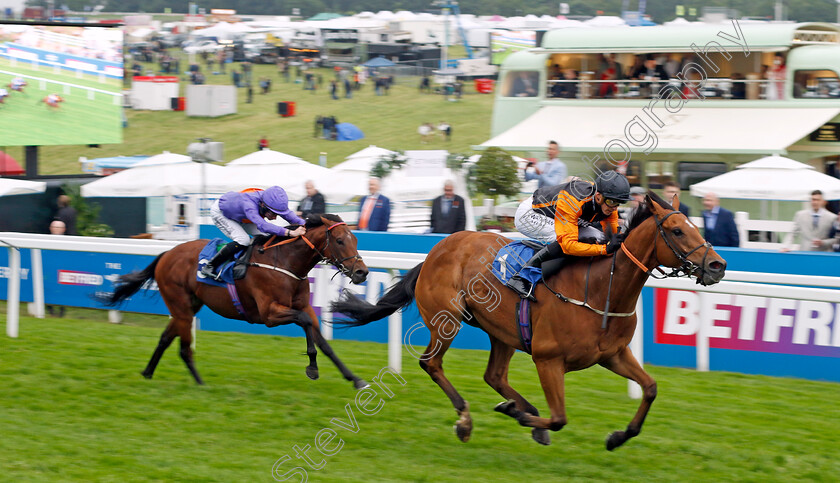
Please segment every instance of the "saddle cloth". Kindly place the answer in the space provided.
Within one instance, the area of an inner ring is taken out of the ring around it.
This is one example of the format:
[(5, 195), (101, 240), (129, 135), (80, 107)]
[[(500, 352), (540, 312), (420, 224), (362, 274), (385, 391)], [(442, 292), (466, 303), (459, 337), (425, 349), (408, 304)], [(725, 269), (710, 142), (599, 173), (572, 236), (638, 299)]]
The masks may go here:
[(509, 279), (518, 273), (519, 275), (532, 283), (536, 283), (540, 281), (542, 277), (542, 270), (536, 267), (521, 267), (532, 257), (535, 252), (534, 245), (541, 246), (545, 245), (533, 240), (528, 240), (525, 242), (519, 241), (511, 243), (500, 249), (492, 263), (492, 272), (502, 284), (506, 284)]
[(221, 273), (220, 280), (203, 277), (201, 270), (207, 263), (227, 242), (220, 238), (214, 238), (203, 248), (199, 255), (199, 260), (198, 269), (196, 275), (196, 279), (198, 282), (225, 288), (229, 284), (234, 284), (233, 268), (235, 261), (245, 251), (242, 250), (237, 253), (233, 261), (226, 262), (222, 267), (217, 267), (217, 271)]

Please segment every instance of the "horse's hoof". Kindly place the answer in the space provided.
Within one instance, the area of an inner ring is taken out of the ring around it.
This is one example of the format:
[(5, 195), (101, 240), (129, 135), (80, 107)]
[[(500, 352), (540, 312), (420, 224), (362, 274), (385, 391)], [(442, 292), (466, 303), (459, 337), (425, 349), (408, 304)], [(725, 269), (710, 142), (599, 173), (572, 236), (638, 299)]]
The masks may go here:
[(472, 430), (471, 426), (456, 424), (454, 428), (456, 433), (456, 435), (461, 442), (465, 443), (469, 441), (471, 434), (471, 430)]
[(362, 379), (358, 379), (354, 380), (354, 385), (355, 389), (359, 390), (364, 389), (370, 387), (370, 386), (367, 382)]
[(152, 379), (153, 373), (148, 373), (142, 370), (140, 374), (146, 379)]
[(612, 451), (616, 448), (622, 445), (626, 440), (624, 431), (615, 431), (608, 436), (606, 440), (606, 448), (608, 451)]
[(515, 417), (516, 410), (515, 407), (515, 401), (511, 399), (501, 402), (494, 407), (494, 410), (503, 414), (507, 415), (511, 417)]
[(538, 443), (542, 445), (550, 445), (551, 442), (550, 437), (548, 430), (539, 428), (532, 428), (532, 439)]
[(307, 366), (305, 371), (308, 378), (312, 379), (310, 380), (315, 380), (319, 379), (319, 371), (317, 367), (309, 366)]

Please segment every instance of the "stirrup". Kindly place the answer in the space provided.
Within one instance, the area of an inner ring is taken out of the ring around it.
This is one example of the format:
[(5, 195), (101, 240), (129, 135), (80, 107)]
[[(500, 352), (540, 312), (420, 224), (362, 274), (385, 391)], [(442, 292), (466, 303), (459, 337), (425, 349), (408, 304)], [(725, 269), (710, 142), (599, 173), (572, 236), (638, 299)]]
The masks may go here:
[(209, 263), (206, 263), (199, 272), (206, 278), (209, 278), (215, 280), (219, 280), (219, 275), (214, 274), (215, 267)]
[(534, 295), (533, 296), (534, 285), (520, 276), (516, 275), (507, 281), (506, 286), (510, 288), (519, 295), (522, 300), (526, 298), (534, 302), (538, 301)]

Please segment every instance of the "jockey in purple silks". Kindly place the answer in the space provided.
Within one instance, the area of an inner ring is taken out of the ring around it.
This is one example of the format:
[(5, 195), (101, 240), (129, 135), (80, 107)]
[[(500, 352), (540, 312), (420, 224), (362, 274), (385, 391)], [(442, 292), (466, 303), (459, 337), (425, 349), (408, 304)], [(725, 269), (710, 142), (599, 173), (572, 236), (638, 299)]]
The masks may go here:
[[(233, 257), (235, 253), (248, 246), (252, 242), (251, 235), (266, 234), (281, 236), (302, 236), (306, 231), (304, 227), (305, 221), (289, 209), (287, 193), (280, 186), (274, 186), (265, 190), (248, 189), (241, 192), (233, 191), (223, 194), (210, 209), (211, 217), (218, 228), (233, 241), (219, 251), (200, 271), (204, 277), (215, 278), (213, 271)], [(301, 225), (293, 231), (266, 221), (275, 219), (278, 215), (291, 224)]]

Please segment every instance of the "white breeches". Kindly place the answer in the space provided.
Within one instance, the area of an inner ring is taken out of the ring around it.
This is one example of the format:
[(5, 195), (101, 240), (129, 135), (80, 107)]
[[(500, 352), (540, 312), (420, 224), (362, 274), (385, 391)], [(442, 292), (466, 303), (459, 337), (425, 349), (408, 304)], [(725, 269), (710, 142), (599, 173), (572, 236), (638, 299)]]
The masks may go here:
[(539, 213), (532, 208), (533, 200), (531, 196), (521, 203), (517, 209), (514, 220), (515, 226), (519, 232), (528, 237), (546, 243), (550, 243), (556, 240), (555, 226), (554, 219)]
[(224, 215), (219, 207), (219, 200), (216, 200), (210, 210), (211, 217), (216, 226), (229, 238), (239, 244), (245, 246), (251, 245), (251, 235), (257, 235), (261, 233), (254, 224), (242, 224), (226, 217)]

